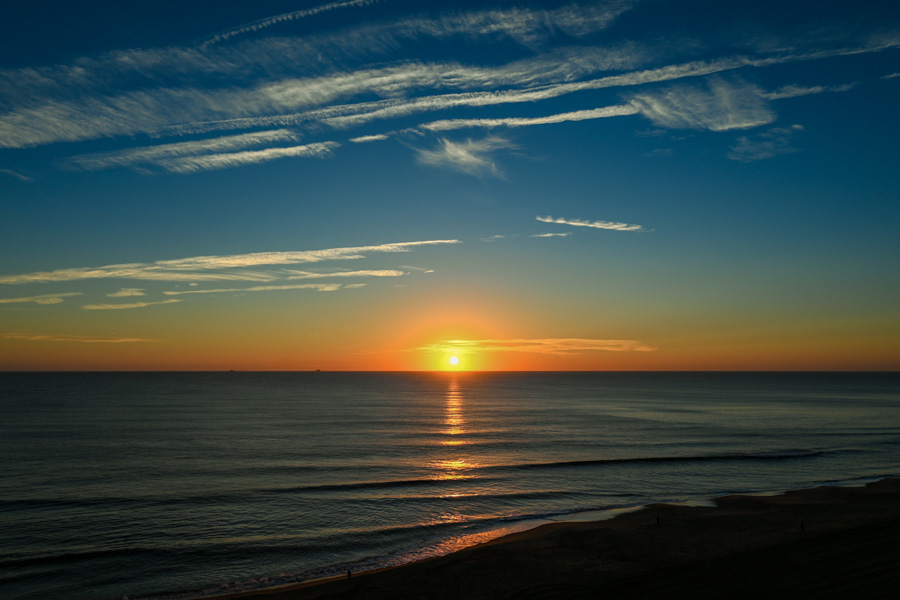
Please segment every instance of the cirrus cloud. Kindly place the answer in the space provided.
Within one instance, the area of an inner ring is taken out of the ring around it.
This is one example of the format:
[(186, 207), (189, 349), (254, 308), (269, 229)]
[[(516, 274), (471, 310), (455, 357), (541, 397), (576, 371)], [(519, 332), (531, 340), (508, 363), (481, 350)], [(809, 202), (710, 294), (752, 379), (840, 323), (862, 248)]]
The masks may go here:
[(561, 224), (582, 227), (620, 231), (641, 232), (653, 231), (645, 229), (642, 225), (605, 221), (591, 221), (576, 219), (554, 218), (550, 216), (545, 217), (537, 216), (536, 220), (547, 223)]
[(245, 288), (231, 288), (178, 291), (164, 291), (163, 295), (205, 294), (226, 293), (257, 292), (274, 291), (297, 290), (311, 289), (322, 292), (336, 291), (342, 288), (341, 284), (295, 284), (291, 285), (256, 286)]
[(756, 86), (739, 81), (731, 82), (712, 77), (705, 87), (683, 84), (678, 84), (656, 91), (636, 93), (631, 96), (631, 102), (638, 111), (659, 127), (672, 128), (706, 129), (712, 131), (725, 131), (735, 129), (746, 129), (770, 123), (776, 119), (775, 114), (769, 107), (763, 91)]
[(70, 335), (52, 334), (43, 334), (23, 332), (10, 332), (0, 335), (4, 339), (24, 341), (53, 342), (105, 343), (128, 343), (153, 342), (154, 340), (139, 338), (117, 338), (95, 337)]
[(658, 350), (657, 348), (636, 340), (615, 340), (572, 338), (541, 338), (537, 339), (493, 339), (471, 340), (449, 340), (413, 349), (420, 351), (448, 353), (489, 352), (516, 352), (561, 355), (574, 355), (592, 351), (606, 351), (619, 352), (634, 351), (641, 352)]
[(181, 299), (170, 299), (168, 300), (150, 302), (140, 302), (121, 304), (91, 304), (82, 306), (82, 309), (87, 310), (116, 310), (140, 308), (155, 305), (169, 304), (181, 302)]
[(488, 137), (481, 140), (468, 139), (463, 142), (455, 142), (445, 138), (441, 138), (437, 148), (432, 150), (417, 149), (417, 158), (420, 163), (438, 167), (448, 168), (472, 175), (492, 174), (499, 177), (502, 173), (490, 157), (492, 153), (502, 150), (514, 149), (516, 146), (504, 138), (496, 137)]
[(0, 299), (0, 304), (19, 303), (54, 304), (58, 304), (64, 302), (63, 298), (82, 295), (82, 292), (69, 292), (67, 293), (49, 294), (26, 297), (10, 298)]
[(96, 267), (73, 268), (13, 275), (0, 276), (0, 284), (17, 284), (111, 278), (168, 281), (210, 281), (217, 280), (270, 281), (279, 277), (269, 273), (243, 269), (265, 266), (313, 263), (335, 260), (348, 260), (361, 259), (372, 253), (405, 253), (417, 248), (436, 245), (458, 244), (460, 240), (428, 240), (306, 251), (262, 252), (248, 254), (217, 256), (201, 256), (179, 259), (157, 261), (150, 263), (136, 263), (118, 264)]

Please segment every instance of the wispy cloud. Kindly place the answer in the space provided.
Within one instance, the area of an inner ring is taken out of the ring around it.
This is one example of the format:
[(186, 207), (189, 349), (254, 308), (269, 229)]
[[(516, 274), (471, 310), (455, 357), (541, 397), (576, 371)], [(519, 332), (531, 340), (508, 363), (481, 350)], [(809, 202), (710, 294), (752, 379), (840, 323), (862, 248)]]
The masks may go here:
[[(583, 90), (642, 85), (734, 70), (882, 51), (900, 46), (900, 36), (895, 32), (872, 34), (863, 39), (832, 40), (830, 47), (803, 52), (781, 50), (773, 55), (728, 57), (635, 71), (648, 60), (647, 50), (633, 44), (601, 48), (582, 45), (540, 53), (543, 42), (600, 31), (637, 2), (623, 0), (590, 5), (572, 4), (553, 10), (520, 9), (470, 11), (365, 24), (331, 33), (295, 38), (290, 36), (189, 47), (123, 50), (51, 67), (0, 70), (0, 146), (12, 148), (134, 134), (183, 133), (305, 123), (347, 127), (377, 119), (460, 106), (476, 106), (547, 99)], [(368, 58), (397, 49), (401, 43), (422, 38), (456, 39), (462, 36), (488, 45), (504, 37), (536, 50), (533, 57), (498, 66), (466, 66), (454, 63), (394, 63), (384, 67), (350, 70), (335, 67), (342, 59)], [(307, 11), (281, 14), (219, 35), (229, 37), (297, 17)], [(352, 3), (338, 2), (307, 10), (320, 12)], [(658, 117), (661, 111), (653, 109), (653, 94), (642, 107)], [(424, 89), (430, 94), (447, 89), (462, 93), (422, 97)], [(596, 78), (598, 72), (627, 71), (613, 76)], [(384, 99), (376, 102), (354, 102), (371, 95)], [(209, 87), (211, 77), (221, 85)]]
[(188, 157), (165, 159), (158, 161), (158, 165), (171, 172), (183, 174), (222, 169), (266, 162), (287, 157), (306, 157), (323, 158), (329, 156), (334, 149), (341, 145), (336, 142), (320, 142), (301, 146), (269, 148), (262, 150), (215, 154)]
[[(492, 90), (479, 98), (458, 98), (453, 104), (488, 103), (490, 94), (500, 86), (539, 86), (589, 75), (600, 69), (619, 65), (624, 59), (612, 59), (610, 49), (585, 48), (557, 51), (495, 67), (464, 66), (457, 63), (427, 63), (413, 62), (346, 72), (340, 71), (317, 76), (268, 78), (249, 84), (244, 81), (238, 86), (211, 88), (198, 86), (150, 88), (124, 91), (112, 96), (68, 94), (64, 100), (54, 97), (23, 98), (0, 117), (0, 147), (28, 147), (62, 141), (74, 141), (140, 133), (194, 133), (224, 129), (293, 125), (319, 121), (335, 127), (346, 127), (375, 118), (383, 118), (397, 112), (390, 107), (374, 103), (332, 104), (368, 94), (390, 99), (419, 93), (423, 90)], [(429, 101), (399, 107), (401, 113), (424, 109), (437, 109), (448, 103), (438, 98), (435, 107), (427, 107)], [(631, 48), (620, 51), (625, 55), (633, 52)], [(289, 114), (300, 109), (311, 112)]]
[(343, 8), (364, 6), (376, 3), (379, 0), (350, 0), (343, 2), (337, 2), (312, 8), (285, 13), (256, 21), (218, 34), (212, 37), (206, 44), (214, 44), (242, 34), (254, 32), (278, 24), (292, 21), (334, 10)]
[[(312, 263), (335, 260), (348, 260), (361, 259), (372, 253), (405, 253), (417, 248), (437, 245), (458, 244), (460, 240), (430, 240), (365, 246), (336, 248), (306, 251), (266, 252), (236, 255), (214, 256), (202, 256), (170, 260), (162, 260), (149, 263), (136, 263), (109, 265), (100, 267), (75, 268), (15, 275), (0, 276), (0, 284), (11, 284), (115, 278), (126, 279), (176, 281), (253, 280), (271, 281), (275, 277), (270, 274), (253, 271), (230, 272), (229, 269), (244, 269), (264, 266)], [(213, 273), (207, 271), (226, 271)]]
[(629, 104), (563, 113), (542, 117), (528, 118), (518, 117), (483, 119), (459, 119), (441, 120), (421, 125), (422, 129), (433, 131), (443, 131), (479, 127), (485, 128), (506, 127), (519, 127), (560, 123), (638, 114), (640, 110), (635, 106)]
[(815, 94), (828, 93), (837, 93), (849, 91), (857, 87), (860, 82), (855, 82), (846, 84), (829, 86), (805, 86), (793, 84), (784, 86), (771, 92), (766, 92), (760, 93), (763, 97), (769, 100), (774, 100), (798, 97)]
[(424, 273), (435, 273), (434, 269), (430, 269), (421, 267), (407, 265), (403, 265), (399, 267), (406, 270), (418, 271)]
[(550, 233), (534, 234), (529, 237), (541, 238), (562, 237), (567, 237), (571, 235), (571, 232), (565, 232), (561, 233)]
[(24, 182), (33, 182), (34, 180), (33, 178), (20, 173), (16, 171), (10, 169), (0, 168), (0, 173), (7, 175)]
[(202, 155), (229, 153), (249, 147), (285, 142), (299, 141), (300, 135), (286, 128), (277, 130), (256, 132), (210, 139), (166, 144), (112, 152), (91, 154), (76, 156), (66, 160), (63, 164), (87, 170), (98, 170), (116, 167), (125, 167), (143, 164), (156, 164), (163, 160), (174, 160), (190, 158)]
[(143, 289), (135, 288), (123, 288), (116, 292), (107, 294), (107, 297), (137, 297), (146, 295)]
[(634, 351), (653, 351), (658, 349), (640, 341), (634, 340), (613, 340), (566, 338), (552, 339), (494, 339), (472, 340), (449, 340), (413, 349), (420, 351), (448, 353), (501, 352), (516, 352), (561, 355), (574, 355), (592, 351), (611, 351), (615, 352)]
[(500, 170), (490, 158), (491, 154), (498, 151), (512, 149), (516, 146), (504, 138), (496, 137), (490, 137), (480, 140), (474, 140), (468, 139), (464, 142), (455, 142), (442, 137), (438, 142), (438, 146), (435, 150), (416, 149), (418, 161), (423, 164), (439, 167), (448, 168), (472, 175), (491, 174), (495, 176), (500, 176)]
[(891, 79), (895, 78), (900, 77), (900, 72), (896, 72), (881, 77), (881, 79)]
[(149, 306), (176, 303), (182, 301), (179, 299), (170, 299), (168, 300), (150, 302), (140, 302), (121, 304), (91, 304), (82, 306), (82, 309), (89, 310), (115, 310), (141, 308)]
[(353, 143), (367, 143), (377, 141), (383, 141), (389, 139), (389, 136), (385, 134), (376, 134), (374, 135), (368, 135), (351, 138), (349, 141)]
[[(549, 11), (518, 8), (457, 12), (384, 21), (368, 21), (336, 31), (295, 37), (289, 35), (228, 43), (117, 50), (94, 57), (81, 57), (67, 64), (0, 70), (0, 111), (20, 106), (34, 107), (64, 96), (84, 98), (104, 93), (113, 81), (119, 89), (133, 87), (137, 81), (151, 83), (143, 92), (152, 90), (152, 84), (176, 78), (190, 83), (213, 75), (218, 79), (259, 77), (271, 81), (286, 76), (294, 77), (313, 68), (333, 68), (347, 58), (372, 57), (392, 52), (405, 42), (413, 42), (423, 38), (442, 39), (452, 38), (492, 44), (501, 39), (510, 39), (532, 48), (561, 34), (576, 37), (602, 30), (618, 16), (638, 3), (634, 0), (614, 0), (587, 6), (572, 4)], [(251, 26), (275, 23), (284, 14), (218, 34), (231, 37)], [(209, 108), (226, 109), (226, 104), (209, 104)], [(339, 1), (325, 6), (343, 6)], [(191, 95), (183, 90), (182, 97)]]
[(16, 332), (3, 333), (1, 337), (7, 339), (25, 341), (54, 342), (102, 343), (133, 343), (152, 342), (156, 340), (140, 338), (105, 338), (82, 336), (63, 335), (55, 334), (43, 334)]
[[(546, 99), (573, 92), (581, 88), (558, 86), (560, 82), (576, 80), (604, 70), (635, 66), (641, 53), (630, 45), (615, 49), (593, 47), (561, 49), (503, 65), (489, 67), (465, 65), (454, 62), (414, 62), (306, 78), (288, 78), (263, 84), (250, 91), (229, 91), (227, 98), (208, 98), (209, 102), (240, 107), (244, 115), (235, 114), (231, 119), (218, 119), (208, 123), (196, 122), (184, 124), (175, 124), (166, 132), (180, 134), (217, 130), (324, 123), (332, 127), (344, 129), (375, 120), (463, 106), (481, 106)], [(363, 94), (381, 96), (385, 100), (361, 101), (348, 104), (332, 103)], [(433, 94), (442, 91), (456, 90), (462, 93)], [(432, 93), (422, 97), (422, 90), (428, 90)], [(306, 109), (303, 113), (287, 111)], [(523, 88), (507, 90), (502, 87)]]
[(791, 153), (798, 152), (792, 144), (792, 136), (804, 128), (800, 125), (796, 124), (789, 127), (772, 128), (762, 133), (757, 134), (751, 137), (741, 136), (728, 154), (728, 158), (741, 162), (751, 162)]
[[(168, 131), (174, 134), (201, 133), (205, 131), (321, 123), (338, 129), (359, 126), (374, 120), (403, 117), (425, 112), (441, 111), (459, 107), (479, 107), (515, 103), (528, 103), (555, 98), (582, 91), (621, 87), (632, 87), (718, 74), (743, 68), (762, 68), (783, 64), (882, 51), (900, 46), (900, 35), (875, 37), (858, 46), (765, 57), (732, 56), (708, 61), (694, 61), (581, 81), (570, 81), (578, 75), (556, 76), (556, 83), (549, 76), (543, 84), (531, 79), (532, 84), (524, 89), (496, 89), (504, 85), (522, 85), (524, 74), (512, 68), (505, 79), (496, 75), (489, 77), (456, 74), (450, 78), (451, 67), (440, 68), (457, 87), (480, 80), (494, 88), (489, 91), (444, 94), (333, 105), (304, 112), (260, 117), (239, 118), (179, 125)], [(749, 89), (755, 94), (742, 94), (743, 100), (730, 114), (722, 104), (731, 93), (748, 91), (746, 83), (743, 90), (727, 89), (727, 84), (720, 89), (713, 85), (710, 90), (686, 86), (669, 98), (657, 92), (631, 99), (634, 108), (651, 118), (658, 118), (668, 124), (664, 126), (709, 128), (715, 130), (745, 127), (770, 115), (759, 89)], [(692, 97), (700, 100), (706, 108), (692, 117), (689, 104)], [(422, 75), (402, 77), (409, 85), (408, 90), (413, 91), (413, 81), (426, 85)], [(397, 80), (383, 72), (377, 76), (372, 72), (368, 78)], [(535, 65), (547, 62), (547, 56), (530, 59)], [(427, 65), (425, 70), (434, 70), (437, 65)], [(559, 65), (559, 57), (549, 63)]]
[(261, 286), (256, 286), (245, 288), (233, 288), (211, 289), (180, 291), (164, 291), (163, 294), (168, 295), (201, 294), (247, 292), (287, 291), (288, 290), (303, 290), (310, 289), (322, 292), (336, 291), (342, 288), (342, 284), (295, 284), (291, 285)]
[[(586, 35), (604, 29), (617, 17), (638, 3), (636, 0), (609, 0), (592, 6), (570, 5), (550, 10), (535, 10), (519, 8), (472, 11), (427, 18), (416, 17), (356, 28), (344, 33), (349, 39), (345, 44), (345, 49), (370, 48), (375, 51), (424, 37), (440, 39), (453, 36), (487, 37), (507, 37), (531, 48), (560, 32), (572, 36)], [(266, 27), (311, 16), (335, 9), (371, 5), (379, 0), (349, 0), (270, 17), (218, 34), (206, 42), (206, 46), (246, 33), (255, 32)], [(321, 36), (310, 42), (311, 47), (333, 46), (330, 36)]]
[(652, 231), (646, 229), (640, 225), (615, 222), (605, 221), (592, 221), (577, 219), (554, 218), (550, 216), (545, 217), (537, 216), (536, 220), (547, 223), (561, 224), (566, 225), (618, 231), (643, 232)]
[(64, 302), (63, 298), (84, 295), (80, 292), (68, 292), (70, 293), (49, 294), (25, 297), (0, 299), (0, 304), (19, 303), (54, 304), (58, 304)]
[(773, 122), (776, 117), (770, 109), (762, 91), (757, 86), (742, 82), (730, 82), (713, 77), (704, 88), (698, 86), (676, 85), (657, 91), (637, 93), (631, 96), (631, 103), (646, 117), (659, 127), (674, 128), (707, 129), (713, 131), (724, 131), (736, 129), (748, 129)]
[(291, 270), (286, 270), (288, 280), (323, 278), (365, 277), (400, 277), (406, 275), (405, 271), (395, 270), (370, 270), (342, 271), (325, 273)]

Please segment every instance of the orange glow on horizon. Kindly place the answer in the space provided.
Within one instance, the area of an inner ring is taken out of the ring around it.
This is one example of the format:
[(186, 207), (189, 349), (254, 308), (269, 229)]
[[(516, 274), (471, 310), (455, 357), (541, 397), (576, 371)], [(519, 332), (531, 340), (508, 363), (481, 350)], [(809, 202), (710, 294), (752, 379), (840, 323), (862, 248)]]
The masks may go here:
[[(662, 319), (619, 326), (602, 323), (591, 327), (563, 322), (543, 322), (523, 313), (513, 299), (501, 308), (497, 300), (466, 289), (441, 297), (422, 294), (414, 304), (376, 306), (370, 312), (338, 313), (317, 320), (300, 316), (293, 322), (274, 318), (275, 312), (255, 311), (252, 319), (218, 306), (200, 312), (185, 304), (185, 315), (169, 319), (169, 309), (136, 314), (142, 319), (130, 321), (131, 311), (107, 315), (81, 314), (75, 326), (61, 318), (30, 328), (39, 333), (58, 331), (62, 341), (30, 340), (23, 336), (0, 336), (0, 370), (9, 371), (386, 371), (439, 372), (451, 376), (497, 371), (897, 371), (900, 351), (891, 319), (877, 314), (851, 325), (771, 322), (767, 329), (759, 331), (725, 322), (710, 331), (703, 321), (672, 322)], [(651, 351), (565, 350), (533, 343), (558, 338), (618, 339), (632, 338), (657, 349)], [(118, 337), (110, 333), (94, 335), (91, 328), (99, 317), (120, 319), (114, 323), (122, 337), (143, 340), (132, 343), (82, 343), (79, 338)], [(532, 341), (532, 349), (520, 343)]]

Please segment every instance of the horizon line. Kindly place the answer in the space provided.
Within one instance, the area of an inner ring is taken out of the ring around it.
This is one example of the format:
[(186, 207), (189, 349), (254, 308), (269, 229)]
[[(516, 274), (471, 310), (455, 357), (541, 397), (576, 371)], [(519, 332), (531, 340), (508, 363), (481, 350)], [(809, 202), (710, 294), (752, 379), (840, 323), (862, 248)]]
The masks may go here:
[(48, 374), (71, 373), (96, 374), (114, 373), (125, 374), (161, 374), (182, 373), (186, 374), (239, 373), (353, 373), (366, 374), (373, 373), (414, 374), (427, 373), (455, 374), (502, 373), (637, 373), (649, 374), (672, 373), (709, 374), (770, 374), (774, 373), (795, 374), (830, 374), (853, 373), (876, 374), (900, 374), (900, 369), (893, 370), (875, 369), (752, 369), (743, 370), (723, 369), (680, 370), (676, 369), (662, 370), (515, 370), (444, 370), (440, 369), (424, 370), (335, 370), (323, 369), (241, 370), (237, 369), (169, 370), (132, 370), (128, 369), (106, 370), (68, 369), (49, 369), (45, 370), (0, 370), (0, 374)]

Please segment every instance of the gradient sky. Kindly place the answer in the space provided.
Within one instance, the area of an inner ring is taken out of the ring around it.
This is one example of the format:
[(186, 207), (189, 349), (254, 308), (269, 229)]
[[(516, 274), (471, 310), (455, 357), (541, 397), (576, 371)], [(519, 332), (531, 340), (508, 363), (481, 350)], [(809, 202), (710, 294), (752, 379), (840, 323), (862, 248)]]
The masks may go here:
[(595, 2), (217, 1), (6, 2), (0, 15), (0, 370), (90, 370), (443, 370), (454, 353), (464, 370), (895, 370), (900, 368), (900, 4), (894, 1), (740, 1), (612, 0)]

